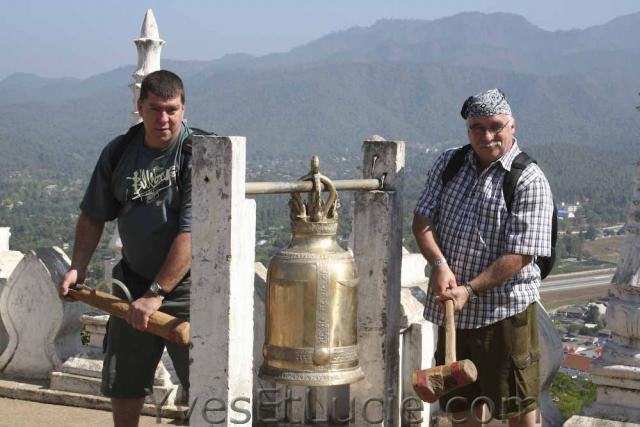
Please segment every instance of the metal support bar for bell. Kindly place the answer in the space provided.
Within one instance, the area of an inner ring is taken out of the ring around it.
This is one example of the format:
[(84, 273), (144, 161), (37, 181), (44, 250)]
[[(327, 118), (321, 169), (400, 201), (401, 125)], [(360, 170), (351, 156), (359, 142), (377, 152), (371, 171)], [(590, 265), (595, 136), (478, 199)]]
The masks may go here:
[[(313, 182), (309, 181), (299, 181), (295, 182), (247, 182), (245, 191), (246, 195), (274, 194), (278, 193), (309, 192), (313, 190)], [(336, 190), (349, 191), (363, 191), (382, 190), (384, 186), (384, 179), (373, 179), (363, 179), (341, 180), (332, 181)], [(324, 184), (321, 191), (329, 191)]]

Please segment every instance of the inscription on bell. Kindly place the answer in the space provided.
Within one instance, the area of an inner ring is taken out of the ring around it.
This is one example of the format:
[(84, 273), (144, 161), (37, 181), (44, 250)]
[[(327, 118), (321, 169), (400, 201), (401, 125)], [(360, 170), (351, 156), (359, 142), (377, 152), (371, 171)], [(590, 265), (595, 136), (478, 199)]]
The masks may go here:
[[(316, 301), (316, 334), (315, 347), (322, 347), (317, 352), (325, 351), (324, 359), (318, 354), (317, 358), (314, 354), (314, 363), (318, 365), (324, 365), (328, 359), (328, 351), (325, 347), (329, 345), (329, 334), (328, 303), (328, 289), (330, 285), (329, 266), (327, 262), (321, 262), (317, 264), (318, 277), (317, 280), (317, 291), (318, 293)], [(316, 360), (323, 360), (325, 362), (316, 362)]]

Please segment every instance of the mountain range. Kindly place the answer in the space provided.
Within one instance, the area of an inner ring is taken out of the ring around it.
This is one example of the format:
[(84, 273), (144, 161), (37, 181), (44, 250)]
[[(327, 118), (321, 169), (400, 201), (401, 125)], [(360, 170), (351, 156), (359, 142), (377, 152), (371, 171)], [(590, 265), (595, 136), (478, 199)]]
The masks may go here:
[[(619, 17), (603, 25), (580, 30), (550, 32), (537, 27), (521, 16), (503, 13), (486, 14), (471, 12), (436, 20), (381, 20), (372, 25), (336, 32), (287, 51), (258, 57), (238, 53), (209, 61), (162, 61), (163, 67), (178, 72), (186, 82), (188, 123), (226, 135), (246, 135), (250, 160), (312, 156), (345, 157), (359, 164), (361, 140), (372, 134), (407, 141), (411, 168), (424, 169), (434, 150), (466, 143), (464, 124), (458, 113), (465, 97), (495, 86), (505, 90), (517, 120), (519, 143), (526, 149), (531, 148), (542, 164), (546, 164), (561, 187), (564, 169), (580, 170), (579, 160), (621, 173), (622, 184), (629, 184), (638, 155), (637, 142), (640, 137), (637, 107), (640, 85), (640, 13)], [(11, 75), (0, 82), (0, 175), (21, 170), (77, 171), (83, 177), (91, 167), (102, 146), (129, 125), (132, 102), (128, 87), (134, 67), (129, 64), (86, 79), (64, 78), (50, 79), (24, 73)], [(548, 147), (564, 143), (568, 149), (559, 150)], [(570, 153), (559, 160), (557, 153)]]

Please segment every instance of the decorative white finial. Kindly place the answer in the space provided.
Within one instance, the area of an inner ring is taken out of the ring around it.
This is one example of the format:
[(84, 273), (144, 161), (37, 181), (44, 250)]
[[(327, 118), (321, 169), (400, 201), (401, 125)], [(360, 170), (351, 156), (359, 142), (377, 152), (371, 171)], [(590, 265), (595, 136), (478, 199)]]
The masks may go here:
[(139, 96), (141, 82), (147, 74), (160, 69), (160, 59), (162, 47), (166, 41), (160, 39), (159, 32), (156, 20), (152, 10), (148, 9), (144, 18), (140, 33), (140, 38), (134, 40), (138, 53), (138, 65), (136, 70), (132, 76), (135, 82), (129, 85), (132, 91), (134, 108), (133, 113), (132, 124), (138, 124), (141, 120), (137, 110), (137, 103)]
[(152, 39), (157, 40), (160, 38), (156, 20), (152, 10), (148, 9), (145, 15), (141, 29), (140, 39)]

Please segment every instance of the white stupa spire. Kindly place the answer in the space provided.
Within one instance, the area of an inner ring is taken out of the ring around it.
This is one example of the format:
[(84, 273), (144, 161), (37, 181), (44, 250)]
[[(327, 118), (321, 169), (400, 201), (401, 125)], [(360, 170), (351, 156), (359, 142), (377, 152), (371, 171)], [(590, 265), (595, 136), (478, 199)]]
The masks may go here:
[(133, 96), (133, 111), (132, 124), (140, 123), (141, 119), (137, 111), (137, 101), (139, 97), (140, 87), (141, 82), (147, 74), (160, 69), (160, 60), (162, 47), (166, 41), (160, 39), (158, 27), (153, 11), (149, 8), (145, 15), (141, 29), (139, 38), (133, 41), (136, 45), (138, 54), (138, 63), (136, 71), (133, 74), (134, 83), (129, 85)]
[(616, 271), (612, 280), (611, 293), (607, 306), (606, 314), (607, 326), (611, 332), (611, 339), (604, 345), (601, 358), (594, 362), (591, 371), (592, 382), (597, 386), (597, 399), (583, 412), (589, 416), (614, 420), (623, 420), (636, 425), (640, 424), (640, 284), (640, 161), (636, 166), (636, 174), (634, 198), (626, 226), (625, 244)]
[(636, 170), (635, 191), (627, 223), (625, 227), (626, 233), (624, 245), (619, 263), (612, 281), (614, 285), (640, 287), (640, 161), (636, 165)]
[(159, 40), (160, 37), (156, 20), (154, 15), (152, 9), (148, 9), (145, 15), (141, 29), (140, 35), (140, 39), (146, 39)]

